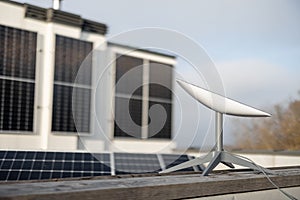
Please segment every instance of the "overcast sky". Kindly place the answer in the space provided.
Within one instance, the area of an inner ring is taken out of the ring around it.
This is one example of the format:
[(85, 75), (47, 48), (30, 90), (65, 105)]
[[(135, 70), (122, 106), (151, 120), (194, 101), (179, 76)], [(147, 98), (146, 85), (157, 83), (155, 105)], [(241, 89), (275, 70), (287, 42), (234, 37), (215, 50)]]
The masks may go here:
[[(191, 38), (203, 47), (215, 64), (221, 76), (227, 96), (263, 109), (269, 109), (270, 105), (277, 103), (284, 103), (289, 99), (297, 96), (297, 92), (300, 88), (300, 11), (300, 0), (294, 0), (212, 0), (208, 1), (200, 0), (129, 0), (125, 1), (115, 0), (104, 1), (100, 0), (64, 0), (62, 4), (62, 10), (78, 14), (85, 18), (105, 23), (109, 28), (108, 37), (116, 34), (136, 28), (151, 27), (159, 27), (177, 31)], [(51, 0), (29, 0), (24, 2), (45, 7), (51, 7)], [(179, 61), (178, 69), (183, 71), (185, 63)], [(195, 144), (199, 144), (201, 137), (195, 140)], [(189, 140), (186, 136), (180, 140)], [(198, 82), (191, 78), (191, 82)]]

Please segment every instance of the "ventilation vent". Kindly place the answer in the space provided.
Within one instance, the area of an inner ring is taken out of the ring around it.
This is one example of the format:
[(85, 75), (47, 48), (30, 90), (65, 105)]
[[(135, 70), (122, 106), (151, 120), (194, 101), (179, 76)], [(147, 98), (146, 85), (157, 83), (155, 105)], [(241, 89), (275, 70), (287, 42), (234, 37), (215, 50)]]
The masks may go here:
[(78, 15), (73, 14), (61, 11), (60, 10), (48, 9), (47, 12), (47, 21), (50, 22), (54, 22), (61, 23), (67, 25), (76, 26), (80, 27), (82, 24), (82, 18)]
[(34, 6), (33, 5), (25, 4), (25, 17), (32, 18), (39, 20), (41, 20), (45, 21), (47, 18), (46, 12), (47, 10), (43, 8)]
[(83, 22), (82, 26), (82, 30), (85, 31), (96, 33), (103, 34), (103, 35), (107, 33), (107, 26), (104, 24), (88, 20), (84, 19)]
[(28, 4), (24, 4), (25, 10), (25, 17), (27, 18), (31, 18), (47, 22), (53, 22), (71, 26), (74, 26), (80, 28), (84, 31), (95, 33), (103, 35), (107, 33), (107, 26), (104, 24), (89, 20), (83, 19), (82, 20), (81, 16), (66, 12), (60, 10), (56, 10), (52, 8), (48, 9), (46, 9)]

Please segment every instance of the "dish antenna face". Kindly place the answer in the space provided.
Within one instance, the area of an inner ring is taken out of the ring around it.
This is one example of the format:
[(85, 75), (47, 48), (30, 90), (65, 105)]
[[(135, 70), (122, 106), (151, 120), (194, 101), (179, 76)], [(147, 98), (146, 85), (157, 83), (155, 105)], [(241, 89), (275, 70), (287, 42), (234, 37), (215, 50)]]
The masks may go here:
[(259, 110), (254, 108), (238, 102), (222, 96), (199, 87), (183, 81), (177, 79), (177, 83), (189, 94), (198, 101), (207, 107), (217, 112), (224, 114), (237, 116), (244, 117), (269, 117), (272, 116), (268, 113)]
[(252, 107), (246, 105), (225, 97), (194, 85), (181, 80), (177, 80), (177, 82), (185, 91), (202, 104), (207, 107), (215, 111), (215, 134), (216, 146), (213, 151), (204, 156), (196, 158), (192, 160), (186, 162), (167, 169), (160, 172), (161, 173), (166, 173), (175, 171), (193, 166), (198, 165), (209, 162), (208, 166), (205, 169), (202, 174), (204, 176), (208, 175), (220, 162), (231, 168), (235, 168), (233, 164), (235, 164), (246, 167), (252, 169), (261, 171), (262, 168), (266, 173), (274, 174), (271, 170), (266, 169), (239, 157), (228, 152), (224, 151), (223, 142), (223, 114), (230, 115), (241, 117), (270, 117), (270, 114)]

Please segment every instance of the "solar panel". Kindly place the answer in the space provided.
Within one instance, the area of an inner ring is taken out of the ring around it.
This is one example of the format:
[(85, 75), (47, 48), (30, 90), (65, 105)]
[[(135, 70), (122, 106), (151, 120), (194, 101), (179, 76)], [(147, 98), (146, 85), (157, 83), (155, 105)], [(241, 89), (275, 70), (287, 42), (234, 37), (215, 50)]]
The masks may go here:
[[(149, 173), (154, 173), (189, 160), (191, 158), (186, 155), (162, 154), (122, 153), (99, 153), (93, 154), (81, 152), (75, 152), (25, 151), (0, 151), (0, 181), (31, 180), (51, 179), (60, 178), (98, 176), (109, 175), (113, 175)], [(191, 168), (180, 170), (183, 171), (199, 171), (198, 167)]]
[(116, 174), (131, 174), (146, 173), (150, 173), (157, 172), (161, 170), (161, 166), (158, 159), (156, 154), (147, 154), (127, 153), (115, 153), (114, 155)]
[(46, 179), (60, 178), (75, 177), (98, 176), (107, 175), (111, 175), (110, 163), (107, 159), (101, 162), (100, 158), (105, 158), (109, 156), (109, 154), (101, 154), (101, 156), (97, 156), (98, 159), (87, 153), (56, 152), (43, 152), (21, 151), (0, 151), (0, 179), (5, 181), (10, 180), (23, 180)]

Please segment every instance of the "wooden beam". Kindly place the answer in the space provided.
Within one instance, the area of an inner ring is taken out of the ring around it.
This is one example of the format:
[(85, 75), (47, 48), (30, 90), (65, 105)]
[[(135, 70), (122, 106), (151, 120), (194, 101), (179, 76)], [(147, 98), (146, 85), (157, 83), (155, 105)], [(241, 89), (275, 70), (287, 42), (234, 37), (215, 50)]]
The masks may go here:
[[(0, 184), (0, 199), (12, 199), (16, 200), (37, 199), (49, 199), (53, 200), (68, 199), (76, 200), (87, 199), (143, 199), (174, 199), (189, 198), (247, 192), (275, 189), (263, 174), (259, 174), (253, 171), (245, 170), (237, 170), (229, 171), (214, 172), (210, 176), (204, 177), (198, 173), (184, 174), (174, 173), (162, 176), (158, 175), (130, 177), (117, 177), (92, 179), (80, 179), (48, 181), (41, 181), (29, 182), (25, 181), (19, 182), (8, 182)], [(282, 168), (273, 170), (279, 174), (269, 176), (278, 186), (283, 188), (288, 187), (300, 187), (300, 166), (298, 167)]]

